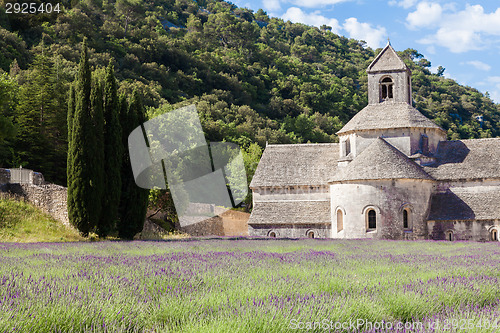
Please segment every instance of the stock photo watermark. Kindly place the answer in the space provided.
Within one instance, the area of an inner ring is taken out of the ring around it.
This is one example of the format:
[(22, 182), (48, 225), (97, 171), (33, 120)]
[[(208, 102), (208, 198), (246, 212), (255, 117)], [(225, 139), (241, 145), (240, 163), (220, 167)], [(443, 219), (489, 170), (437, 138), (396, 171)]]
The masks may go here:
[(482, 319), (478, 321), (471, 319), (451, 319), (437, 320), (425, 322), (416, 321), (408, 322), (371, 321), (360, 318), (346, 321), (335, 321), (327, 319), (323, 319), (318, 321), (301, 321), (297, 319), (290, 320), (289, 327), (290, 329), (299, 331), (304, 330), (347, 331), (351, 332), (372, 331), (402, 330), (407, 331), (433, 331), (437, 330), (450, 331), (462, 330), (465, 331), (473, 329), (498, 329), (500, 325), (499, 320), (493, 321), (486, 319)]
[(204, 135), (198, 113), (194, 104), (164, 114), (150, 120), (133, 130), (129, 137), (128, 141), (131, 163), (136, 184), (141, 188), (150, 189), (169, 189), (171, 193), (178, 216), (180, 225), (184, 227), (204, 220), (215, 215), (215, 206), (222, 207), (227, 210), (235, 207), (243, 201), (248, 193), (247, 178), (242, 154), (239, 146), (235, 144), (226, 142), (207, 142)]

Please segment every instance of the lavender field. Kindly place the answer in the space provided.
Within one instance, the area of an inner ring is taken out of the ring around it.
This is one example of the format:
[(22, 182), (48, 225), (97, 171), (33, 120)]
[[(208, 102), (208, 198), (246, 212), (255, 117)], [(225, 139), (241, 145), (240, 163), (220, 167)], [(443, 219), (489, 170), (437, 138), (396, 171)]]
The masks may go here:
[(0, 244), (0, 332), (294, 332), (298, 331), (335, 332), (497, 332), (500, 310), (500, 243), (305, 240), (219, 240), (215, 239), (156, 242), (131, 242)]

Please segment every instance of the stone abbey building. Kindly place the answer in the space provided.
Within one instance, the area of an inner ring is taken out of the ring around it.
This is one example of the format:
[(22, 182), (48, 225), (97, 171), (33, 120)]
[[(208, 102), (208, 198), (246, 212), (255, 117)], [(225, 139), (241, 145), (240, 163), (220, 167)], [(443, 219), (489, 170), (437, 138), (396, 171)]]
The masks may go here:
[(462, 240), (497, 241), (500, 223), (500, 138), (447, 141), (446, 132), (412, 106), (411, 72), (389, 43), (368, 67), (368, 105), (354, 116), (338, 133), (339, 143), (317, 144), (267, 145), (250, 186), (253, 192), (254, 208), (248, 223), (249, 235), (275, 237), (352, 238)]

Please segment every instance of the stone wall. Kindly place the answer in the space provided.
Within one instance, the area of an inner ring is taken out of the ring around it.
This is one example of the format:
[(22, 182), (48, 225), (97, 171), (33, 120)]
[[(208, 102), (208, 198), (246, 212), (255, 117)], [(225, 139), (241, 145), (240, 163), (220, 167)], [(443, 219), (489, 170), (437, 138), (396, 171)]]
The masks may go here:
[[(411, 99), (411, 83), (410, 74), (403, 70), (397, 70), (393, 71), (388, 71), (373, 73), (368, 73), (368, 90), (369, 104), (375, 104), (380, 103), (380, 82), (383, 78), (388, 77), (392, 78), (393, 86), (393, 101), (400, 103), (410, 103)], [(379, 61), (380, 62), (384, 60), (382, 57)]]
[(224, 234), (226, 236), (248, 236), (248, 222), (250, 215), (249, 213), (242, 212), (229, 210), (220, 215), (222, 219)]
[(67, 208), (67, 188), (52, 184), (41, 185), (19, 184), (4, 184), (2, 187), (2, 191), (10, 193), (24, 198), (24, 200), (40, 208), (47, 213), (64, 224), (69, 226), (69, 222)]
[(457, 220), (453, 221), (428, 221), (429, 238), (435, 240), (448, 240), (450, 231), (452, 234), (452, 240), (473, 241), (492, 241), (492, 230), (499, 230), (500, 222), (499, 220)]
[(196, 223), (185, 226), (175, 226), (181, 231), (195, 237), (202, 236), (248, 236), (248, 221), (250, 214), (242, 212), (229, 210), (222, 213), (217, 208), (215, 212), (219, 211), (220, 216), (215, 216)]
[[(0, 192), (5, 192), (20, 198), (40, 208), (54, 218), (66, 225), (70, 225), (68, 217), (67, 206), (67, 188), (52, 184), (45, 184), (41, 185), (10, 183), (11, 177), (9, 169), (4, 169), (0, 168)], [(190, 213), (204, 213), (208, 211), (219, 215), (184, 227), (176, 226), (181, 231), (189, 234), (192, 236), (244, 236), (248, 235), (248, 221), (250, 214), (236, 211), (227, 210), (222, 207), (218, 207), (214, 205), (200, 204), (192, 204), (189, 208)], [(44, 183), (43, 175), (40, 173), (33, 172), (33, 184)], [(156, 217), (161, 218), (161, 213)], [(145, 223), (149, 226), (153, 223)]]
[(331, 238), (330, 234), (331, 230), (329, 224), (319, 224), (315, 223), (313, 224), (299, 224), (301, 225), (293, 224), (288, 225), (278, 224), (275, 225), (271, 224), (264, 224), (260, 225), (256, 224), (248, 226), (250, 235), (260, 237), (270, 237), (273, 232), (276, 238), (308, 238), (311, 231), (314, 235), (314, 238)]
[(329, 185), (318, 186), (318, 185), (313, 186), (305, 185), (296, 185), (294, 186), (280, 186), (258, 187), (254, 188), (252, 193), (254, 205), (259, 202), (269, 201), (292, 200), (305, 201), (309, 200), (313, 201), (324, 200), (330, 200)]
[(345, 140), (349, 138), (351, 145), (351, 149), (353, 157), (357, 156), (375, 140), (381, 136), (389, 143), (405, 154), (409, 156), (417, 152), (420, 148), (421, 135), (424, 134), (428, 136), (428, 146), (430, 154), (436, 154), (438, 147), (440, 141), (446, 140), (446, 136), (439, 129), (418, 129), (399, 128), (397, 129), (369, 130), (361, 130), (351, 134), (341, 136), (340, 140)]
[(216, 217), (209, 218), (200, 222), (192, 224), (185, 226), (177, 226), (178, 229), (183, 232), (195, 237), (202, 236), (224, 236), (224, 230), (221, 216), (214, 216)]
[[(331, 202), (332, 238), (365, 238), (388, 239), (426, 239), (428, 234), (426, 219), (427, 219), (433, 185), (431, 181), (411, 180), (375, 180), (359, 183), (331, 184)], [(373, 208), (376, 212), (376, 229), (372, 230), (367, 228), (367, 211)], [(342, 231), (337, 232), (337, 212), (340, 208), (344, 213)], [(405, 208), (409, 209), (409, 221), (410, 227), (406, 231), (403, 227), (403, 212)]]

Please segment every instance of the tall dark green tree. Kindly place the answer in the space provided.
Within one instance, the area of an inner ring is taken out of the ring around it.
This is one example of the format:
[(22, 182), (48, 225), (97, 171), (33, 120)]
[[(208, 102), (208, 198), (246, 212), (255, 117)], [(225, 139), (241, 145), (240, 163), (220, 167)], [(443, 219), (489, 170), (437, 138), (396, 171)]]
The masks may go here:
[(72, 174), (70, 171), (70, 165), (72, 165), (72, 155), (68, 152), (71, 152), (72, 135), (73, 121), (75, 110), (76, 103), (75, 88), (73, 84), (71, 84), (68, 96), (68, 102), (67, 125), (68, 128), (67, 133), (68, 139), (67, 170), (66, 168), (67, 174), (67, 184), (71, 183)]
[(53, 62), (51, 58), (42, 54), (37, 56), (29, 69), (26, 82), (21, 87), (19, 97), (19, 104), (15, 111), (15, 120), (18, 125), (19, 131), (14, 147), (23, 162), (27, 162), (28, 166), (43, 173), (46, 179), (52, 182), (65, 184), (66, 148), (66, 110), (63, 91), (60, 84), (57, 80), (57, 76), (53, 69)]
[(101, 138), (102, 138), (102, 102), (100, 112), (97, 100), (102, 97), (97, 87), (92, 88), (92, 77), (89, 65), (86, 39), (84, 39), (75, 88), (75, 97), (76, 101), (74, 113), (72, 118), (71, 139), (69, 146), (68, 185), (68, 213), (70, 222), (85, 236), (94, 229), (100, 216), (101, 206), (103, 157), (102, 139), (98, 139), (99, 117), (101, 122)]
[(95, 220), (92, 220), (97, 232), (100, 219), (103, 210), (104, 180), (104, 171), (105, 167), (104, 160), (104, 122), (103, 99), (103, 87), (101, 79), (97, 72), (94, 73), (91, 90), (91, 117), (92, 123), (91, 130), (93, 134), (93, 140), (89, 141), (88, 149), (93, 153), (89, 156), (88, 167), (92, 169), (92, 177), (91, 181), (94, 192), (94, 201), (92, 204), (94, 211)]
[(5, 73), (0, 75), (0, 145), (3, 141), (3, 140), (14, 136), (15, 132), (15, 128), (9, 116), (11, 108), (13, 103), (13, 96), (17, 90), (17, 86), (14, 81)]
[(142, 230), (147, 210), (149, 190), (143, 189), (137, 186), (134, 179), (131, 167), (129, 154), (127, 148), (128, 136), (133, 129), (140, 125), (146, 120), (144, 107), (139, 93), (135, 90), (130, 101), (128, 110), (126, 112), (125, 103), (122, 97), (121, 104), (121, 115), (123, 130), (122, 141), (125, 146), (125, 150), (123, 155), (122, 172), (122, 190), (120, 204), (120, 219), (118, 229), (120, 238), (128, 239), (132, 239), (136, 234)]
[(120, 201), (122, 185), (121, 182), (121, 174), (123, 147), (122, 140), (122, 130), (120, 122), (120, 105), (117, 93), (117, 85), (113, 67), (110, 61), (106, 71), (104, 86), (104, 97), (103, 101), (104, 105), (104, 179), (103, 208), (97, 229), (99, 236), (103, 237), (109, 234), (113, 229), (118, 218), (118, 208)]

